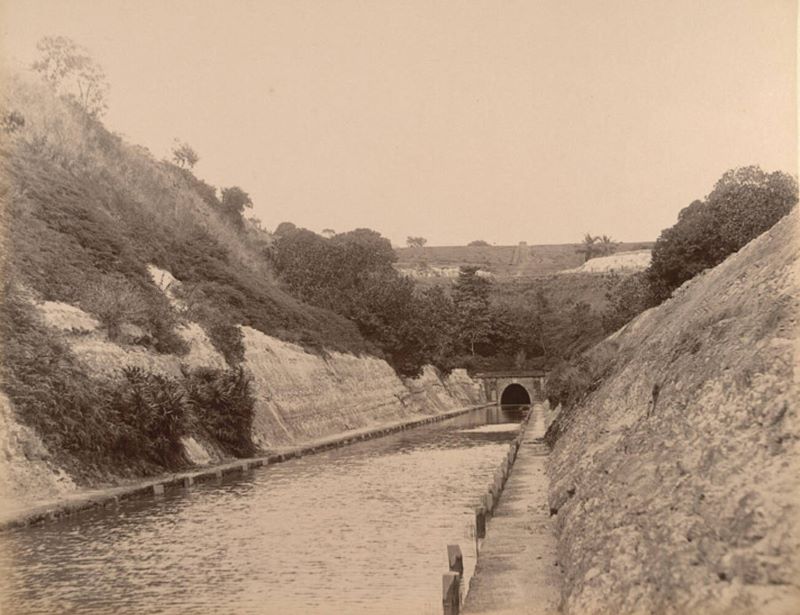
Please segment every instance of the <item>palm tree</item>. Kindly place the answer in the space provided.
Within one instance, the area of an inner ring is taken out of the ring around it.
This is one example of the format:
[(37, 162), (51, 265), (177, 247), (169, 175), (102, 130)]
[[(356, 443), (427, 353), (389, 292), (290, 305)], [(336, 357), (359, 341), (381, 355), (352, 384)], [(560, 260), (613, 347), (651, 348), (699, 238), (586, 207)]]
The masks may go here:
[(602, 255), (606, 256), (614, 253), (617, 247), (617, 243), (610, 237), (606, 235), (602, 235), (600, 238), (594, 238), (599, 240), (599, 250)]
[(583, 240), (583, 245), (579, 248), (577, 248), (575, 252), (584, 254), (585, 262), (592, 258), (595, 254), (595, 242), (599, 240), (599, 237), (593, 237), (590, 233), (586, 233)]

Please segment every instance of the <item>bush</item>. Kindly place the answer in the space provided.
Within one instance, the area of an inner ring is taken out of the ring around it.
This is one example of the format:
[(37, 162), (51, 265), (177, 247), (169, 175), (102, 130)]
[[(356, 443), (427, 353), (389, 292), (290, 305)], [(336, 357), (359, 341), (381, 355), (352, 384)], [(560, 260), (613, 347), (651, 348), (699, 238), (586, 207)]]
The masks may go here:
[(200, 368), (185, 374), (185, 383), (189, 403), (201, 427), (213, 438), (218, 441), (227, 452), (240, 457), (252, 455), (255, 449), (251, 436), (255, 399), (252, 393), (251, 379), (240, 366), (224, 371), (206, 368)]
[(185, 434), (186, 422), (186, 407), (183, 390), (178, 382), (165, 376), (146, 372), (139, 368), (123, 368), (122, 381), (111, 385), (105, 392), (107, 396), (106, 409), (107, 423), (117, 422), (119, 430), (113, 439), (113, 449), (121, 459), (134, 459), (140, 455), (164, 468), (177, 467), (183, 460), (183, 448), (179, 439)]
[(598, 388), (607, 374), (612, 370), (618, 359), (617, 354), (617, 344), (606, 340), (585, 353), (570, 360), (559, 361), (548, 374), (547, 381), (547, 399), (554, 408), (560, 404), (565, 411), (578, 405), (590, 393)]
[(230, 366), (238, 366), (244, 359), (245, 349), (243, 341), (243, 335), (239, 326), (219, 320), (209, 323), (206, 329), (211, 342), (222, 355)]
[(95, 315), (106, 328), (110, 340), (118, 339), (121, 325), (125, 323), (137, 323), (142, 321), (147, 311), (147, 305), (143, 298), (129, 282), (120, 276), (104, 276), (100, 279), (89, 283), (84, 291), (85, 301), (83, 307)]

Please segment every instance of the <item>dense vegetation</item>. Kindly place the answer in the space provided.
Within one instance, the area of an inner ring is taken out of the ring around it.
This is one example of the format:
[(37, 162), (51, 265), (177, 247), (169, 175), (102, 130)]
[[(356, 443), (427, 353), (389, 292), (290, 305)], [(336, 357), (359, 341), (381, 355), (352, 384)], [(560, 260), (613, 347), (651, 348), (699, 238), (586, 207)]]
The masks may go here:
[[(603, 336), (598, 309), (583, 301), (569, 300), (559, 296), (554, 303), (548, 295), (549, 286), (537, 285), (509, 290), (474, 266), (463, 266), (457, 279), (447, 286), (417, 286), (393, 267), (396, 256), (388, 241), (373, 230), (362, 229), (326, 237), (284, 222), (277, 228), (270, 254), (275, 269), (290, 292), (304, 301), (339, 313), (356, 323), (360, 331), (402, 375), (417, 375), (426, 363), (446, 371), (456, 366), (477, 370), (542, 367), (562, 357), (568, 357), (587, 348)], [(591, 292), (602, 294), (602, 282), (595, 282)]]
[(433, 364), (445, 369), (449, 366), (447, 347), (450, 328), (446, 323), (453, 309), (449, 301), (440, 290), (417, 291), (410, 280), (400, 275), (393, 267), (396, 256), (388, 240), (370, 229), (360, 229), (327, 237), (283, 223), (275, 232), (275, 241), (270, 251), (270, 260), (290, 292), (303, 301), (341, 314), (356, 324), (360, 332), (373, 346), (375, 352), (380, 352), (401, 375), (418, 375), (425, 364)]
[[(727, 257), (770, 228), (788, 213), (798, 202), (798, 185), (794, 178), (780, 171), (766, 173), (755, 165), (726, 171), (705, 199), (695, 201), (680, 212), (676, 224), (662, 232), (653, 249), (651, 265), (646, 271), (619, 279), (610, 288), (608, 294), (609, 307), (603, 312), (602, 323), (606, 332), (611, 333), (627, 323), (644, 310), (657, 305), (669, 297), (675, 289), (703, 271), (719, 264)], [(574, 405), (597, 386), (613, 360), (607, 353), (599, 357), (596, 353), (558, 362), (548, 377), (548, 394), (552, 404)]]

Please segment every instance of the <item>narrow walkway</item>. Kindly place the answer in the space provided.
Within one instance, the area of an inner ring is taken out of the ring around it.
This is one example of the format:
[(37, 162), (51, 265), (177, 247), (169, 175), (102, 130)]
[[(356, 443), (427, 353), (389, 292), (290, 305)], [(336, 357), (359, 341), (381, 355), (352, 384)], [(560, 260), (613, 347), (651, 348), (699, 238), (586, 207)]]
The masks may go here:
[(545, 408), (538, 403), (531, 409), (533, 413), (512, 471), (503, 491), (494, 516), (488, 523), (487, 534), (480, 551), (476, 570), (471, 582), (463, 612), (467, 614), (556, 614), (560, 595), (561, 574), (556, 562), (556, 542), (549, 513), (547, 498), (548, 481), (545, 472), (545, 465), (548, 449), (542, 440), (545, 430)]

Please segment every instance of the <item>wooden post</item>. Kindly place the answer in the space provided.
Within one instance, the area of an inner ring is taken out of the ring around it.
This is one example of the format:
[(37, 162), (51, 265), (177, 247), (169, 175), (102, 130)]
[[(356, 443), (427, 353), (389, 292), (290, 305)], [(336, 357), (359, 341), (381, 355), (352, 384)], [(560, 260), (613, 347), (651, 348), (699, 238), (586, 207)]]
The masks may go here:
[(493, 509), (493, 497), (491, 492), (486, 492), (483, 497), (483, 505), (487, 512), (491, 513)]
[(486, 533), (486, 510), (484, 506), (479, 506), (481, 507), (476, 508), (475, 514), (476, 522), (476, 538), (480, 539), (485, 537)]
[(463, 556), (459, 545), (448, 545), (447, 548), (450, 571), (458, 573), (459, 575), (463, 575), (464, 570), (463, 561)]
[(442, 583), (442, 592), (443, 611), (444, 615), (458, 615), (460, 610), (460, 592), (459, 588), (460, 574), (450, 571), (443, 574)]

